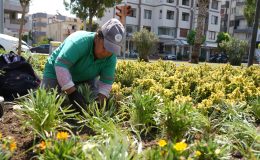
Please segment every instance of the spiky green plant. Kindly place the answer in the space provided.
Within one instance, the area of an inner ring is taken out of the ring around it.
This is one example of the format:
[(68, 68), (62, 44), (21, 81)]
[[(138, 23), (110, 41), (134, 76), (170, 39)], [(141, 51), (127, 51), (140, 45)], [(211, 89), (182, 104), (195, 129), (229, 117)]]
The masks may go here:
[(62, 108), (61, 106), (65, 98), (59, 95), (58, 96), (57, 90), (50, 90), (48, 91), (42, 88), (37, 89), (34, 93), (34, 91), (30, 91), (28, 95), (24, 97), (22, 97), (18, 103), (22, 106), (21, 111), (20, 109), (21, 113), (25, 116), (21, 116), (21, 119), (24, 125), (33, 129), (35, 133), (41, 135), (39, 136), (44, 136), (47, 131), (47, 133), (53, 131), (58, 128), (67, 128), (68, 126), (62, 121), (65, 119), (73, 117), (74, 115), (68, 107), (64, 107)]
[(53, 159), (60, 160), (81, 160), (86, 159), (86, 156), (82, 149), (83, 144), (82, 143), (80, 137), (72, 135), (69, 135), (68, 132), (58, 132), (52, 136), (40, 142), (40, 144), (36, 145), (36, 150), (38, 154), (38, 155), (34, 157), (40, 160), (55, 160)]
[(135, 91), (132, 95), (133, 96), (130, 96), (125, 104), (128, 108), (128, 112), (130, 117), (130, 121), (131, 125), (135, 127), (140, 133), (144, 133), (147, 134), (152, 128), (156, 128), (156, 122), (154, 118), (158, 108), (162, 107), (163, 105), (162, 99), (158, 96), (148, 93), (143, 93), (139, 91)]
[(192, 137), (194, 137), (197, 132), (202, 132), (204, 133), (204, 135), (208, 134), (207, 132), (203, 132), (208, 130), (210, 124), (206, 117), (204, 116), (200, 113), (189, 103), (174, 103), (171, 101), (166, 103), (163, 109), (158, 112), (160, 112), (158, 119), (158, 125), (162, 127), (167, 136), (175, 139), (180, 140), (184, 137), (186, 136), (187, 138)]

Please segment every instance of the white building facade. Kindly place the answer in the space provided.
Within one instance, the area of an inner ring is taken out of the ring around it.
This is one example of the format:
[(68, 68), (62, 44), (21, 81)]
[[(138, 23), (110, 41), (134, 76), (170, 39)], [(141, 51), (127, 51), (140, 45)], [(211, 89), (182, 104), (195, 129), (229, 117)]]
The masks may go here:
[[(19, 0), (4, 0), (4, 34), (7, 34), (11, 36), (17, 37), (19, 36), (20, 24), (20, 20), (22, 12), (22, 8)], [(23, 27), (23, 34), (28, 34), (28, 33), (30, 29), (29, 18), (27, 17), (25, 17), (25, 23)], [(27, 14), (29, 11), (29, 6), (28, 6), (25, 11)]]
[[(167, 51), (174, 53), (188, 54), (189, 48), (187, 41), (186, 41), (188, 32), (191, 30), (196, 28), (197, 14), (198, 13), (196, 5), (197, 1), (195, 0), (128, 0), (123, 4), (131, 5), (133, 11), (131, 16), (126, 17), (126, 28), (127, 34), (126, 51), (130, 51), (135, 49), (135, 47), (131, 41), (131, 36), (133, 32), (138, 31), (142, 28), (145, 28), (152, 32), (156, 33), (160, 40), (158, 52)], [(206, 37), (206, 41), (203, 46), (208, 49), (217, 47), (215, 42), (218, 34), (220, 30), (220, 19), (221, 21), (220, 13), (221, 5), (220, 1), (214, 0), (210, 0), (209, 10), (204, 31)], [(119, 18), (115, 15), (116, 11), (115, 7), (107, 10), (104, 17), (98, 20), (99, 25), (101, 25), (111, 18)]]

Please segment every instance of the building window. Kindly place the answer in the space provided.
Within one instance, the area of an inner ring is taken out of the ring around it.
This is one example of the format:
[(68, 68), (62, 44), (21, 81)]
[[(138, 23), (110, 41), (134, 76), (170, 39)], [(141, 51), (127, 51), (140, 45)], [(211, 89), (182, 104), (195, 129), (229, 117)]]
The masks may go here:
[(211, 24), (213, 24), (217, 25), (218, 23), (218, 16), (216, 16), (212, 15), (211, 20)]
[(187, 37), (188, 31), (188, 29), (186, 29), (180, 28), (180, 37)]
[(173, 36), (174, 38), (175, 32), (175, 28), (165, 27), (158, 27), (158, 35), (164, 35)]
[(216, 32), (212, 31), (209, 31), (209, 38), (208, 36), (209, 40), (215, 40), (216, 36)]
[(152, 11), (150, 10), (144, 10), (144, 19), (151, 19), (152, 13)]
[(126, 28), (126, 32), (128, 33), (132, 33), (137, 32), (137, 28), (139, 27), (132, 25), (127, 25)]
[(167, 0), (167, 3), (174, 3), (174, 0)]
[(182, 5), (189, 6), (189, 0), (182, 0)]
[(229, 24), (230, 27), (233, 27), (234, 25), (234, 20), (231, 20)]
[(143, 26), (143, 28), (148, 30), (150, 33), (151, 30), (151, 26)]
[(174, 18), (174, 11), (167, 10), (166, 20), (167, 19), (173, 20)]
[(162, 19), (162, 10), (160, 10), (159, 17), (159, 19)]
[(218, 10), (218, 1), (214, 0), (212, 2), (211, 8), (214, 9)]
[(182, 21), (189, 21), (189, 13), (183, 12), (182, 13)]
[(133, 8), (131, 9), (132, 11), (130, 15), (130, 17), (136, 17), (136, 8)]

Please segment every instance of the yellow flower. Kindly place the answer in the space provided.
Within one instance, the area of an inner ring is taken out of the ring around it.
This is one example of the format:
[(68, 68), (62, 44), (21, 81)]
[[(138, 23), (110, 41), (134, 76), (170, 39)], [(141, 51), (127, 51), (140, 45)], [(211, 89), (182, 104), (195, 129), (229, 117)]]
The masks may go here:
[(160, 147), (164, 147), (167, 143), (165, 140), (161, 139), (162, 140), (159, 140), (158, 144)]
[(0, 141), (2, 137), (2, 136), (1, 132), (0, 135)]
[(10, 151), (13, 152), (17, 147), (16, 142), (12, 141), (14, 142), (11, 142), (9, 148), (10, 146)]
[(58, 132), (56, 136), (57, 139), (60, 140), (67, 140), (69, 136), (68, 132)]
[(183, 141), (182, 142), (176, 143), (173, 147), (174, 149), (181, 152), (185, 150), (187, 148), (187, 144)]
[(41, 143), (39, 145), (40, 150), (44, 150), (46, 147), (46, 142), (45, 141), (41, 141)]
[(199, 157), (201, 154), (201, 152), (199, 151), (195, 151), (195, 157)]

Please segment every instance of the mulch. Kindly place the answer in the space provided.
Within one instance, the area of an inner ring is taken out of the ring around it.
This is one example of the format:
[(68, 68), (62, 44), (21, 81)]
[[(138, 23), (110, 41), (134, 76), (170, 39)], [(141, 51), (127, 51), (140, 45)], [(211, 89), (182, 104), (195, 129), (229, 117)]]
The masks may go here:
[(12, 108), (12, 105), (6, 105), (5, 103), (4, 108), (4, 114), (2, 118), (0, 120), (0, 128), (1, 128), (0, 132), (2, 133), (2, 137), (7, 137), (9, 136), (15, 139), (17, 145), (17, 149), (16, 149), (14, 154), (11, 160), (27, 160), (33, 157), (33, 153), (30, 149), (33, 144), (34, 139), (32, 133), (30, 136), (31, 131), (27, 129), (28, 130), (26, 130), (22, 128), (22, 124), (19, 119), (17, 115), (17, 111)]

